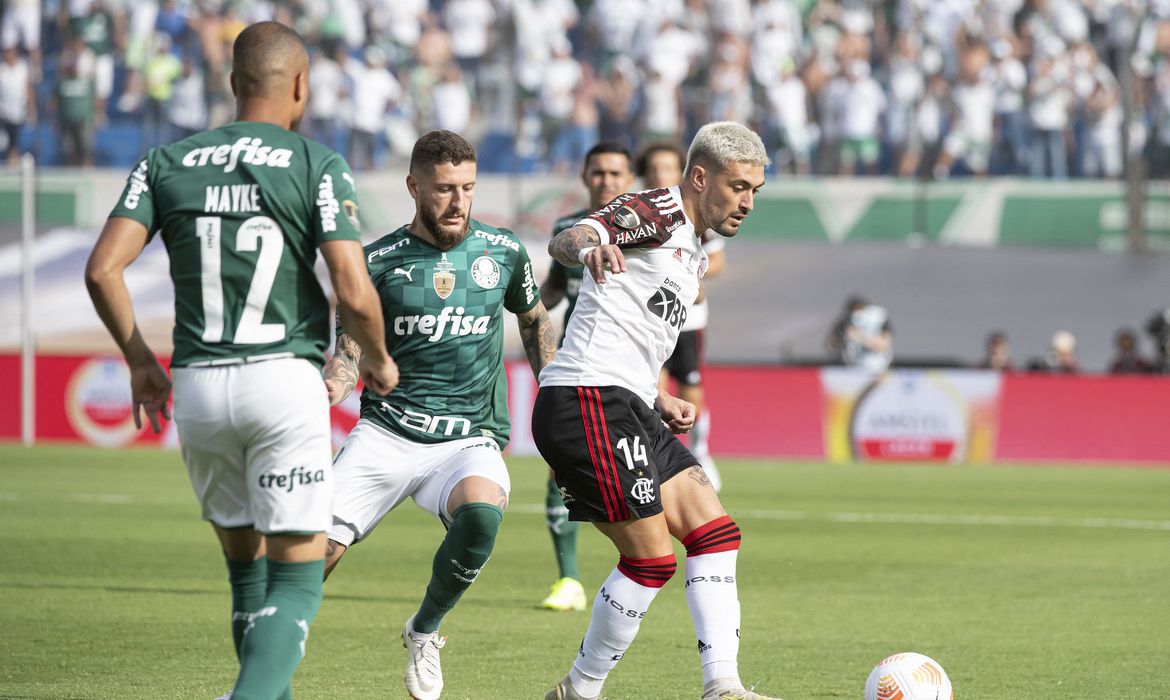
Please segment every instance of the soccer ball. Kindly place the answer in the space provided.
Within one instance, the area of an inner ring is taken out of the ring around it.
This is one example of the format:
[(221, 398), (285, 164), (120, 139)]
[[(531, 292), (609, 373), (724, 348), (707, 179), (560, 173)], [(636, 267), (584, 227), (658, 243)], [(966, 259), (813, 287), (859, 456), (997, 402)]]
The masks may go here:
[(926, 656), (912, 652), (894, 654), (882, 660), (871, 672), (866, 682), (864, 694), (865, 700), (953, 700), (952, 686), (946, 673), (938, 663)]

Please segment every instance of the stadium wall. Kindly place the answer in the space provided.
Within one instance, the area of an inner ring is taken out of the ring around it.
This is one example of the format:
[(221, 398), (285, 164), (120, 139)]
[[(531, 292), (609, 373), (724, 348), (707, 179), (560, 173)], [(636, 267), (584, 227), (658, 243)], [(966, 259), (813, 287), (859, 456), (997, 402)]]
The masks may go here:
[[(711, 448), (715, 455), (820, 460), (832, 462), (922, 461), (935, 463), (1070, 462), (1147, 465), (1170, 468), (1170, 444), (1164, 428), (1170, 423), (1170, 378), (1049, 376), (969, 370), (925, 370), (901, 369), (878, 376), (847, 368), (791, 368), (718, 365), (707, 368), (705, 381), (712, 422)], [(37, 437), (40, 441), (84, 443), (104, 447), (147, 446), (177, 447), (177, 437), (172, 423), (159, 436), (133, 426), (127, 369), (121, 359), (102, 355), (38, 356)], [(510, 449), (513, 454), (537, 454), (528, 428), (536, 388), (527, 362), (508, 362), (513, 435)], [(5, 399), (0, 405), (0, 440), (14, 441), (20, 439), (19, 356), (4, 353), (0, 357), (0, 381)], [(334, 444), (339, 444), (358, 417), (357, 395), (332, 410)]]

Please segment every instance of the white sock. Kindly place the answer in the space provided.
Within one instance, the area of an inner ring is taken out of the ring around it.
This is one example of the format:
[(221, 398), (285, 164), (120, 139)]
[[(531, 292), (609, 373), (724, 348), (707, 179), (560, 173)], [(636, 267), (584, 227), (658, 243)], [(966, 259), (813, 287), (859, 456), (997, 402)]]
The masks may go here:
[(730, 678), (739, 683), (738, 663), (739, 633), (741, 614), (735, 578), (738, 549), (687, 557), (686, 562), (686, 576), (685, 593), (698, 641), (704, 684), (716, 678)]
[(709, 448), (708, 441), (710, 429), (710, 415), (709, 408), (705, 406), (694, 424), (690, 433), (690, 443), (692, 453), (697, 457), (701, 458), (709, 455)]
[[(629, 563), (655, 562), (649, 566), (666, 568), (672, 575), (675, 564), (674, 555), (660, 559), (624, 560), (615, 568), (603, 584), (594, 600), (590, 624), (569, 675), (570, 681), (578, 693), (589, 698), (600, 693), (605, 679), (632, 643), (649, 606), (666, 580), (646, 580), (638, 583), (621, 570)], [(642, 585), (648, 583), (657, 585)]]

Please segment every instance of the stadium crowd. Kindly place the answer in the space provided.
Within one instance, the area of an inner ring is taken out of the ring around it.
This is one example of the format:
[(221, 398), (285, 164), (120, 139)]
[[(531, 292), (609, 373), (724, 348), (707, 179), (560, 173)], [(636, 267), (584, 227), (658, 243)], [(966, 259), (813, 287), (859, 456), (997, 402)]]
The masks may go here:
[(482, 169), (496, 171), (570, 170), (597, 140), (613, 140), (628, 146), (661, 138), (684, 141), (707, 121), (729, 119), (753, 125), (776, 153), (778, 167), (800, 173), (947, 176), (953, 174), (1119, 177), (1123, 166), (1121, 70), (1126, 56), (1134, 78), (1134, 108), (1128, 127), (1131, 152), (1144, 154), (1154, 178), (1170, 175), (1170, 0), (473, 0), (6, 0), (0, 30), (0, 119), (15, 154), (30, 148), (46, 163), (126, 165), (148, 148), (230, 119), (230, 46), (246, 24), (272, 18), (297, 28), (311, 44), (313, 97), (307, 126), (313, 136), (343, 151), (356, 169), (374, 167), (408, 151), (418, 134), (437, 127), (465, 134), (480, 148)]

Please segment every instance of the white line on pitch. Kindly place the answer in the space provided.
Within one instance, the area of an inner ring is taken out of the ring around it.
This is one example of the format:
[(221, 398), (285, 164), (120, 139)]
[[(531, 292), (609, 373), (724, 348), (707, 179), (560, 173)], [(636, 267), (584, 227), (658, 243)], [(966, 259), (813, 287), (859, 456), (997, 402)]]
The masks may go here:
[[(731, 513), (736, 517), (747, 519), (795, 521), (822, 521), (849, 524), (915, 524), (1024, 527), (1050, 527), (1170, 531), (1170, 521), (1145, 520), (1116, 518), (1070, 518), (1035, 516), (968, 515), (960, 514), (855, 513), (845, 512), (817, 513), (813, 512), (732, 508)], [(508, 510), (525, 513), (545, 514), (545, 507), (535, 504), (512, 504)]]
[(74, 493), (65, 495), (67, 500), (85, 503), (125, 504), (130, 502), (134, 499), (130, 494), (112, 493)]

